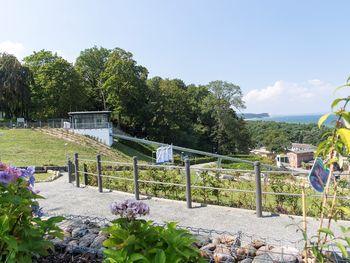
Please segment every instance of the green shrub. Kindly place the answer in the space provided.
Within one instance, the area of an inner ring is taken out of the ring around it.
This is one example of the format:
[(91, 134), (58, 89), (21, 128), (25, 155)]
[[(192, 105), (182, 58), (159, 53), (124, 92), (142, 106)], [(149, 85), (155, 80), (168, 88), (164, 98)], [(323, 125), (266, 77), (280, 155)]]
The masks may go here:
[(141, 202), (127, 200), (120, 203), (113, 203), (111, 207), (112, 213), (121, 216), (121, 217), (113, 221), (111, 226), (104, 229), (110, 236), (103, 244), (106, 248), (104, 251), (106, 258), (105, 263), (128, 262), (149, 263), (153, 262), (162, 263), (170, 262), (175, 263), (207, 262), (201, 258), (199, 250), (193, 245), (196, 241), (188, 230), (177, 229), (175, 223), (167, 223), (166, 226), (155, 226), (152, 221), (147, 221), (140, 219), (136, 219), (136, 217), (150, 213), (147, 205)]
[(32, 262), (32, 257), (46, 255), (49, 248), (53, 248), (53, 244), (44, 238), (47, 235), (62, 238), (63, 236), (62, 232), (55, 224), (63, 220), (63, 217), (53, 217), (46, 220), (41, 219), (42, 213), (37, 201), (37, 199), (43, 198), (36, 194), (32, 188), (35, 180), (33, 175), (34, 169), (18, 169), (11, 167), (6, 167), (0, 163), (0, 262), (14, 263), (19, 262), (23, 263)]

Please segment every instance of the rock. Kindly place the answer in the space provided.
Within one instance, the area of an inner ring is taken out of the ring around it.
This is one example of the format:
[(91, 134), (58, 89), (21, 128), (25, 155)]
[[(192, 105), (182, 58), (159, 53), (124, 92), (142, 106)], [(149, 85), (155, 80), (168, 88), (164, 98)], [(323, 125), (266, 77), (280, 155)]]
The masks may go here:
[(260, 240), (253, 240), (251, 243), (252, 246), (257, 249), (261, 248), (261, 247), (266, 245), (264, 241)]
[(275, 263), (272, 259), (270, 255), (266, 253), (267, 254), (264, 254), (257, 256), (253, 259), (252, 263)]
[(194, 235), (194, 237), (197, 241), (196, 240), (195, 245), (199, 248), (200, 248), (210, 243), (211, 240), (209, 236), (203, 235)]
[(72, 240), (67, 244), (66, 248), (66, 252), (71, 253), (72, 253), (74, 248), (78, 246), (78, 240)]
[(216, 253), (215, 255), (214, 253), (213, 259), (214, 257), (214, 262), (217, 263), (234, 263), (236, 262), (234, 258), (231, 255), (227, 254)]
[(219, 244), (221, 245), (217, 245), (214, 251), (214, 254), (226, 254), (230, 255), (230, 249), (226, 246), (223, 244)]
[(255, 257), (256, 255), (257, 249), (253, 246), (249, 244), (243, 247), (243, 248), (245, 252), (245, 254), (249, 257)]
[(221, 243), (227, 246), (232, 246), (234, 243), (236, 239), (234, 236), (226, 234), (225, 234), (221, 236), (220, 237), (220, 243)]
[(206, 250), (202, 250), (201, 248), (200, 253), (200, 254), (202, 258), (210, 260), (212, 256), (213, 252), (212, 254), (212, 251)]
[(216, 247), (216, 245), (212, 243), (209, 243), (209, 244), (201, 248), (201, 250), (205, 250), (214, 251)]
[(249, 258), (247, 258), (239, 262), (242, 263), (252, 263), (253, 261), (253, 259)]
[(244, 248), (240, 247), (236, 248), (235, 247), (235, 251), (234, 249), (231, 254), (237, 259), (235, 260), (242, 260), (246, 258), (247, 257), (246, 252), (246, 250)]
[(221, 178), (222, 179), (226, 180), (235, 181), (235, 177), (231, 175), (222, 175)]
[(82, 237), (88, 233), (90, 231), (85, 227), (81, 228), (77, 228), (73, 229), (72, 233), (72, 237), (74, 238), (78, 238)]
[(98, 235), (91, 244), (90, 247), (92, 249), (99, 249), (101, 248), (103, 243), (107, 238), (105, 235)]
[(79, 246), (85, 247), (89, 247), (95, 239), (97, 236), (97, 234), (89, 233), (88, 233), (79, 240)]
[(212, 244), (218, 245), (222, 242), (221, 241), (220, 237), (217, 237), (212, 240)]
[(274, 247), (276, 248), (272, 248), (268, 253), (271, 257), (272, 258), (274, 263), (291, 263), (302, 262), (302, 256), (299, 251), (295, 248), (289, 247)]
[(267, 246), (263, 246), (258, 249), (256, 253), (256, 256), (259, 256), (265, 254), (271, 250), (271, 249), (275, 247), (268, 245)]

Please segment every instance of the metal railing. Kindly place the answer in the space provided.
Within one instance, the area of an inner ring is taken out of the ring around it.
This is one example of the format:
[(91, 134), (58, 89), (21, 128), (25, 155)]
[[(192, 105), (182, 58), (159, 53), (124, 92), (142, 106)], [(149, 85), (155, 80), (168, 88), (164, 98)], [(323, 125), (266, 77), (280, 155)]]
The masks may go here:
[[(195, 172), (198, 168), (191, 169), (189, 160), (185, 160), (185, 166), (175, 166), (139, 164), (136, 157), (133, 157), (133, 163), (122, 163), (107, 161), (102, 161), (100, 155), (96, 155), (96, 160), (79, 158), (78, 154), (76, 152), (73, 162), (68, 159), (68, 175), (70, 183), (75, 182), (76, 187), (80, 187), (80, 174), (82, 174), (83, 185), (89, 185), (88, 176), (96, 177), (98, 190), (99, 192), (103, 192), (103, 178), (131, 182), (136, 201), (140, 199), (140, 183), (149, 184), (170, 186), (179, 187), (185, 189), (185, 198), (187, 208), (193, 208), (192, 191), (195, 189), (200, 189), (231, 192), (234, 193), (246, 193), (255, 195), (255, 201), (256, 217), (262, 217), (263, 205), (263, 195), (272, 195), (276, 196), (281, 195), (293, 197), (302, 197), (301, 193), (276, 192), (262, 191), (262, 172), (260, 168), (260, 162), (255, 162), (254, 165), (255, 169), (253, 170), (216, 169), (208, 168), (201, 168), (198, 170), (207, 170), (213, 172), (220, 172), (224, 171), (237, 173), (239, 171), (249, 172), (254, 175), (255, 186), (254, 190), (237, 189), (231, 188), (209, 186), (192, 184), (191, 170)], [(184, 181), (179, 183), (140, 179), (139, 176), (141, 168), (152, 168), (178, 170), (184, 172)], [(102, 164), (126, 168), (130, 171), (132, 171), (132, 177), (128, 178), (119, 176), (103, 174), (102, 168)], [(90, 162), (96, 164), (96, 173), (88, 172), (86, 164)], [(305, 197), (319, 198), (323, 197), (319, 194), (306, 194)], [(337, 196), (338, 200), (350, 200), (350, 196)], [(281, 171), (275, 171), (275, 173), (281, 173)]]

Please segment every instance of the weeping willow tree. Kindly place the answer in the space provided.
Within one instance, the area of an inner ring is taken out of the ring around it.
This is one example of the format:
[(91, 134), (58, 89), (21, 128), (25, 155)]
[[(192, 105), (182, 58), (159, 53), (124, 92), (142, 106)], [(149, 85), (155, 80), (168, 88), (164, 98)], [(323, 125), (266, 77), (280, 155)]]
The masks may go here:
[(28, 68), (22, 66), (15, 56), (5, 53), (0, 53), (0, 110), (6, 113), (5, 114), (6, 118), (21, 117), (28, 117), (29, 107), (30, 109), (30, 84), (32, 80), (31, 74)]

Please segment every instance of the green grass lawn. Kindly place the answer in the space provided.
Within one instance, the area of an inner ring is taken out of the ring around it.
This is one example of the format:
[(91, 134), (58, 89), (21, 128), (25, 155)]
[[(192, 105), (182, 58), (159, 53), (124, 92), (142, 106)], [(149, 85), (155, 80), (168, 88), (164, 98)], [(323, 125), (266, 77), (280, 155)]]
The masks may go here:
[[(5, 163), (18, 166), (34, 165), (38, 166), (43, 165), (64, 165), (66, 162), (66, 157), (67, 155), (72, 157), (75, 152), (79, 153), (81, 158), (95, 159), (97, 152), (93, 149), (80, 145), (76, 143), (53, 137), (31, 129), (0, 129), (0, 160)], [(103, 160), (111, 160), (107, 157), (102, 157)]]

